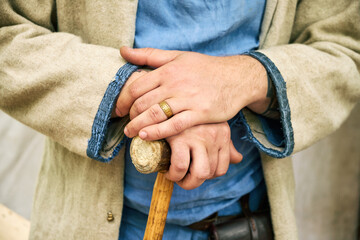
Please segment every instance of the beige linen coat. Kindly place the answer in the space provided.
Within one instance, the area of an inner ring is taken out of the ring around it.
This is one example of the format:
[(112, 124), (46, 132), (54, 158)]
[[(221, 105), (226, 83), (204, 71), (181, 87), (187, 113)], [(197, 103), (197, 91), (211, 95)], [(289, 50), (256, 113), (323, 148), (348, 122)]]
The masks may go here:
[[(104, 93), (116, 72), (125, 62), (119, 55), (119, 47), (133, 45), (137, 0), (111, 0), (107, 1), (85, 0), (72, 1), (68, 0), (0, 0), (0, 106), (3, 111), (47, 136), (43, 162), (38, 182), (31, 221), (31, 239), (118, 239), (122, 208), (124, 150), (109, 163), (102, 163), (86, 157), (86, 149), (94, 118)], [(337, 129), (346, 118), (360, 96), (360, 33), (359, 0), (301, 0), (268, 0), (261, 31), (261, 52), (274, 62), (280, 71), (286, 83), (295, 146), (294, 151), (301, 150)], [(291, 159), (273, 159), (263, 154), (262, 159), (276, 239), (281, 240), (297, 239), (296, 225), (294, 215), (294, 186)], [(261, 126), (251, 112), (245, 112), (246, 117), (254, 134), (264, 146), (273, 147), (265, 138)], [(115, 221), (107, 222), (107, 211), (112, 211)]]

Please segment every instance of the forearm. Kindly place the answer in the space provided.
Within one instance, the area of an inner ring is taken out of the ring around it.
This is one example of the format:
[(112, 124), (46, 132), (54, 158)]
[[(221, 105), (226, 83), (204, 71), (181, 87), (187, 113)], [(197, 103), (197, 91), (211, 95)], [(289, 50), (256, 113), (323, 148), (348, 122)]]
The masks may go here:
[[(358, 22), (360, 22), (359, 1), (346, 1), (341, 4), (331, 4), (323, 2), (304, 2), (298, 6), (298, 18), (295, 22), (293, 37), (294, 43), (259, 50), (277, 67), (286, 85), (277, 84), (280, 80), (277, 74), (272, 74), (277, 92), (281, 94), (280, 98), (285, 98), (283, 93), (286, 89), (287, 104), (291, 111), (291, 122), (294, 135), (295, 147), (294, 151), (298, 151), (310, 145), (316, 141), (336, 130), (348, 116), (360, 97), (360, 76), (359, 72), (360, 60), (359, 54), (360, 50), (360, 31)], [(328, 8), (321, 15), (311, 19), (302, 18), (324, 7)]]
[(79, 37), (66, 33), (53, 33), (50, 18), (52, 6), (44, 4), (43, 20), (38, 18), (30, 23), (31, 16), (21, 16), (3, 1), (1, 5), (0, 52), (0, 61), (1, 77), (0, 86), (1, 96), (0, 105), (1, 109), (13, 117), (57, 141), (78, 154), (86, 155), (87, 142), (90, 137), (93, 121), (100, 102), (107, 87), (118, 69), (124, 62), (119, 56), (116, 49), (83, 43)]

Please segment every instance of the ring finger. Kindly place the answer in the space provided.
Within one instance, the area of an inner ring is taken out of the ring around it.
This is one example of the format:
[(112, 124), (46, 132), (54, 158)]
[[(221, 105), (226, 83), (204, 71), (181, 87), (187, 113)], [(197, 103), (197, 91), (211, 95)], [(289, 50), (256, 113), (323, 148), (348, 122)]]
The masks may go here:
[[(162, 109), (159, 105), (160, 104), (154, 104), (149, 108), (130, 121), (127, 125), (125, 129), (125, 134), (129, 137), (135, 137), (142, 128), (159, 123), (160, 123), (168, 119), (168, 118)], [(174, 115), (185, 110), (187, 110), (187, 99), (171, 98), (170, 99), (166, 99), (167, 104), (169, 105), (172, 111), (173, 115)]]
[(164, 93), (163, 88), (157, 88), (145, 94), (136, 100), (131, 107), (129, 112), (130, 116), (130, 119), (133, 119), (148, 109), (152, 106), (157, 104), (166, 99), (170, 98), (170, 96), (167, 96), (165, 91)]

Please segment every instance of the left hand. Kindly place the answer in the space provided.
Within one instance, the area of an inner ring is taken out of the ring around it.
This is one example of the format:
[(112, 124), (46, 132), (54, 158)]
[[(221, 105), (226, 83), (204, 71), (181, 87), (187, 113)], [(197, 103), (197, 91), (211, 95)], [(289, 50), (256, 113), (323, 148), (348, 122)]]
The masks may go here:
[[(119, 116), (123, 116), (129, 113), (131, 121), (125, 128), (125, 133), (129, 138), (137, 135), (146, 140), (153, 140), (160, 139), (175, 135), (192, 126), (207, 123), (223, 122), (230, 119), (246, 106), (250, 105), (263, 106), (255, 103), (267, 101), (266, 97), (267, 87), (267, 77), (265, 68), (255, 58), (244, 56), (215, 57), (192, 52), (170, 51), (149, 48), (143, 49), (134, 49), (123, 47), (120, 52), (124, 59), (134, 64), (151, 66), (157, 69), (137, 79), (121, 92), (117, 102), (117, 108), (120, 112)], [(157, 103), (164, 100), (169, 104), (174, 115), (172, 118), (168, 119)]]
[(230, 163), (239, 163), (243, 157), (235, 148), (231, 140), (231, 135), (230, 128), (227, 122), (222, 123), (198, 125), (185, 130), (179, 134), (166, 139), (172, 149), (171, 156), (171, 162), (169, 170), (165, 175), (166, 178), (177, 183), (181, 187), (187, 190), (196, 188), (203, 184), (204, 181), (217, 177), (223, 176), (227, 172)]

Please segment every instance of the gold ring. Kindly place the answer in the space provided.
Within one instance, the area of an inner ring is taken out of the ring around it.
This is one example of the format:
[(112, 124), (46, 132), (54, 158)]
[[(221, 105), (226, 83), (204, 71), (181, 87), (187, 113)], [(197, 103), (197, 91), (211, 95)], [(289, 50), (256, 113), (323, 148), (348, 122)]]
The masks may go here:
[(168, 103), (165, 100), (161, 102), (160, 101), (159, 105), (162, 110), (167, 117), (167, 118), (171, 118), (173, 115), (173, 113)]

